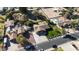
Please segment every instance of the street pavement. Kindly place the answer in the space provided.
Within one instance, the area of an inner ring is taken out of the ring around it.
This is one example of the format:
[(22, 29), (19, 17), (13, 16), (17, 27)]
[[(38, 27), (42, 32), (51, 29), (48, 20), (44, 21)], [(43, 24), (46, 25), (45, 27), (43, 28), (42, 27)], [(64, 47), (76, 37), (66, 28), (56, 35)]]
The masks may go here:
[(71, 43), (73, 42), (68, 42), (66, 43), (65, 43), (61, 45), (59, 45), (60, 48), (61, 46), (63, 50), (66, 51), (77, 51), (72, 45)]
[[(51, 39), (50, 41), (46, 41), (39, 44), (37, 44), (37, 46), (45, 50), (48, 49), (52, 47), (52, 45), (56, 44), (56, 45), (61, 46), (62, 45), (62, 47), (64, 48), (64, 50), (67, 50), (68, 51), (68, 50), (71, 50), (71, 51), (74, 50), (75, 51), (75, 49), (73, 48), (73, 46), (71, 46), (71, 44), (68, 44), (68, 42), (71, 42), (72, 40), (68, 38), (64, 38), (61, 36), (56, 38)], [(69, 34), (72, 35), (72, 36), (77, 37), (77, 40), (79, 38), (79, 32), (76, 33), (73, 33), (73, 34)], [(69, 45), (69, 46), (68, 46)], [(64, 46), (65, 46), (65, 47)], [(68, 48), (69, 47), (69, 48)]]

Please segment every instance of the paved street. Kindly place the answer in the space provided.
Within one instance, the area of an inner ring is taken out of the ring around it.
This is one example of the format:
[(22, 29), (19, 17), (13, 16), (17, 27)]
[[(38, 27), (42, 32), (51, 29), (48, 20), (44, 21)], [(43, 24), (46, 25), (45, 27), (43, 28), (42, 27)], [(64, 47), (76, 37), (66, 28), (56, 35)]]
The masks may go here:
[[(51, 39), (52, 40), (48, 42), (48, 41), (38, 44), (37, 45), (41, 48), (45, 49), (45, 50), (52, 47), (52, 45), (56, 44), (56, 45), (60, 46), (58, 45), (62, 45), (64, 48), (65, 50), (69, 50), (67, 47), (68, 47), (68, 43), (69, 45), (69, 48), (73, 48), (72, 50), (76, 50), (75, 49), (67, 42), (71, 42), (72, 40), (71, 39), (67, 39), (60, 37), (59, 38)], [(79, 33), (75, 33), (70, 35), (74, 35), (79, 38), (78, 34), (79, 36)], [(67, 46), (65, 48), (64, 45)], [(66, 45), (66, 44), (67, 44), (67, 45)]]

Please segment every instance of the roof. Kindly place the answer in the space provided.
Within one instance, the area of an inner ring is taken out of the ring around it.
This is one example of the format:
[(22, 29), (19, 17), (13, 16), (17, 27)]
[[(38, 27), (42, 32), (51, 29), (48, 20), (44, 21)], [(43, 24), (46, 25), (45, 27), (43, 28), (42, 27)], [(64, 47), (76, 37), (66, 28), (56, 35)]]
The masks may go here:
[(47, 17), (50, 18), (56, 17), (60, 16), (58, 12), (54, 12), (53, 8), (48, 8), (44, 9), (43, 7), (42, 11), (44, 12), (44, 15), (45, 13)]
[(48, 24), (44, 21), (45, 22), (39, 22), (39, 24), (36, 24), (32, 27), (34, 27), (35, 31), (39, 31), (44, 30), (48, 28)]

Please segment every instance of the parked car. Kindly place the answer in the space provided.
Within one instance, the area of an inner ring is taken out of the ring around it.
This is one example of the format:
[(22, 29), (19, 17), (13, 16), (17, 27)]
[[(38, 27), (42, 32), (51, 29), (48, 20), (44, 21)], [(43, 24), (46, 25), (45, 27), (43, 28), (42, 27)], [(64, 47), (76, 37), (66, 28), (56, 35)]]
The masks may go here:
[(25, 48), (24, 49), (27, 51), (34, 51), (36, 48), (32, 45), (27, 45), (23, 47)]
[(77, 40), (77, 38), (72, 36), (68, 34), (63, 37), (64, 38), (68, 38), (72, 40)]

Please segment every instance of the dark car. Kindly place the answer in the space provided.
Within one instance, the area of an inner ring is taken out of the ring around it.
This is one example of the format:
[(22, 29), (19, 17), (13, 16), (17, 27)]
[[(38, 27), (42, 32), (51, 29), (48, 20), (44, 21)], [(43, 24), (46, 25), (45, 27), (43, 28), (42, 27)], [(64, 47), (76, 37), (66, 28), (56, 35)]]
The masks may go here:
[(66, 35), (62, 38), (68, 38), (72, 40), (77, 40), (77, 38), (67, 34), (68, 35)]
[(27, 45), (23, 47), (25, 48), (24, 49), (27, 51), (34, 51), (35, 49), (36, 48), (32, 45)]

